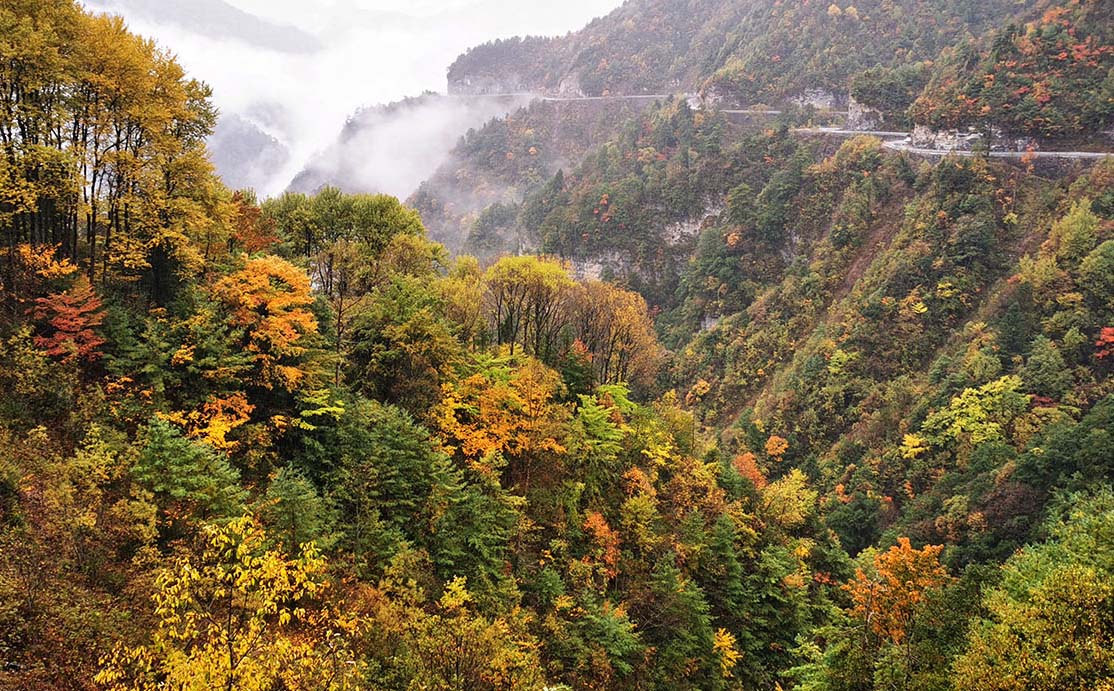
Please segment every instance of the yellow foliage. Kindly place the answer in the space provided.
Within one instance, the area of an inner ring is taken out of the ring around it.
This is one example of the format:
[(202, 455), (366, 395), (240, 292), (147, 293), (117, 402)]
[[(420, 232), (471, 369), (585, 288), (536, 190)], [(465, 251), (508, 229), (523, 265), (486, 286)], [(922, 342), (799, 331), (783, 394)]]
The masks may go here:
[(734, 668), (742, 657), (737, 648), (737, 641), (735, 635), (722, 627), (715, 631), (713, 642), (713, 650), (719, 660), (721, 676), (725, 679), (732, 678)]
[(325, 593), (325, 561), (311, 544), (304, 547), (301, 557), (293, 561), (266, 547), (266, 536), (252, 518), (244, 517), (221, 527), (207, 527), (200, 555), (184, 555), (156, 578), (154, 602), (158, 622), (150, 644), (133, 647), (119, 645), (104, 660), (95, 681), (109, 691), (153, 691), (166, 688), (195, 691), (219, 688), (240, 691), (264, 691), (276, 688), (315, 688), (332, 691), (358, 688), (361, 664), (348, 650), (347, 643), (360, 627), (359, 619), (340, 616), (314, 604)]

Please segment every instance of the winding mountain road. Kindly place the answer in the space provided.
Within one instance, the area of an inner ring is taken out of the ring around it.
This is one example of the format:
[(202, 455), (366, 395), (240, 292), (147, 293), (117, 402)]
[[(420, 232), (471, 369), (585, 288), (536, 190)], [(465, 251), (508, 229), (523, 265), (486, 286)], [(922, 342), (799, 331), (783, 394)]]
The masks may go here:
[[(881, 138), (886, 149), (928, 157), (958, 156), (963, 157), (984, 157), (1013, 160), (1101, 160), (1114, 157), (1114, 152), (1064, 151), (976, 151), (957, 149), (936, 149), (913, 146), (908, 140), (909, 132), (870, 130), (851, 130), (827, 127), (811, 128), (792, 128), (791, 133), (802, 135), (843, 137), (874, 136)], [(530, 93), (506, 93), (502, 94), (457, 94), (457, 98), (506, 97), (532, 97), (543, 102), (560, 103), (619, 101), (643, 101), (662, 100), (680, 96), (691, 100), (699, 97), (695, 94), (651, 94), (588, 96), (547, 96)], [(773, 109), (722, 109), (717, 112), (729, 115), (741, 115), (772, 116), (781, 115), (784, 111)], [(830, 115), (846, 115), (846, 112), (832, 111)]]
[(882, 138), (884, 147), (891, 150), (929, 157), (957, 156), (962, 157), (984, 157), (1013, 160), (1030, 159), (1061, 160), (1100, 160), (1114, 157), (1113, 152), (1053, 151), (977, 151), (957, 149), (934, 149), (914, 146), (906, 140), (909, 136), (908, 132), (885, 131), (864, 131), (833, 128), (795, 128), (790, 131), (796, 134), (844, 137), (852, 137), (866, 135)]

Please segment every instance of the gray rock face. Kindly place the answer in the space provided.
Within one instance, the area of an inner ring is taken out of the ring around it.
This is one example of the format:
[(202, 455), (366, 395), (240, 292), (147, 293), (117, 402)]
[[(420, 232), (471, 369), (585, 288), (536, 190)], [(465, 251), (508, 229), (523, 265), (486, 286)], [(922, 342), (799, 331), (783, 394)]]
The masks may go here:
[(854, 97), (850, 97), (848, 105), (847, 129), (853, 130), (866, 131), (877, 130), (881, 128), (884, 122), (884, 117), (881, 112), (857, 101)]
[(825, 89), (808, 89), (803, 93), (792, 100), (800, 106), (806, 107), (810, 106), (820, 110), (838, 110), (846, 105), (846, 98)]

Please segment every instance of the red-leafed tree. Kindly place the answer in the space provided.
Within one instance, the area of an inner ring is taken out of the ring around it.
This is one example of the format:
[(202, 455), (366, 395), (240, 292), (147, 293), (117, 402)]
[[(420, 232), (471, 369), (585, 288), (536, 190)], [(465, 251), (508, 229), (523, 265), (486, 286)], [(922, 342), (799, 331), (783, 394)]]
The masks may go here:
[(1114, 327), (1104, 327), (1095, 343), (1097, 350), (1095, 357), (1101, 360), (1114, 357)]
[(51, 356), (62, 358), (64, 362), (76, 359), (91, 362), (101, 358), (98, 348), (106, 342), (96, 331), (104, 319), (103, 304), (86, 278), (82, 276), (68, 290), (37, 299), (33, 316), (46, 324), (46, 333), (35, 338), (35, 345), (44, 350)]
[(245, 252), (252, 254), (267, 250), (279, 242), (274, 218), (264, 217), (253, 195), (237, 191), (233, 196), (232, 201), (236, 208), (234, 223), (233, 239)]

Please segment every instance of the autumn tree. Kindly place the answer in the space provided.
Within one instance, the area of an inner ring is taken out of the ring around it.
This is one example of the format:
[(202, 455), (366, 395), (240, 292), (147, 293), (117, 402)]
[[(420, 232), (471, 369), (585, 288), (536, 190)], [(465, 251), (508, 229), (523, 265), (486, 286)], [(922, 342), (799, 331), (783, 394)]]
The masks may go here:
[(241, 518), (221, 527), (206, 528), (198, 554), (181, 556), (157, 577), (153, 599), (157, 623), (149, 642), (136, 646), (120, 645), (104, 660), (96, 681), (110, 691), (158, 689), (168, 686), (184, 689), (262, 690), (271, 688), (340, 690), (357, 688), (361, 666), (348, 646), (360, 623), (354, 618), (341, 616), (318, 604), (326, 591), (325, 561), (310, 543), (296, 559), (268, 549), (265, 532), (250, 518)]
[(410, 663), (413, 667), (414, 678), (431, 691), (448, 691), (465, 688), (483, 691), (540, 690), (547, 687), (538, 656), (538, 644), (525, 629), (525, 614), (517, 611), (491, 620), (477, 613), (473, 596), (468, 590), (466, 578), (456, 578), (447, 584), (433, 614), (421, 617), (414, 625)]
[(1114, 592), (1111, 582), (1114, 557), (1110, 535), (1114, 520), (1114, 502), (1108, 488), (1089, 496), (1073, 496), (1061, 516), (1050, 521), (1051, 538), (1047, 543), (1031, 546), (1013, 556), (1003, 567), (1002, 583), (985, 594), (983, 602), (988, 614), (976, 621), (970, 632), (967, 650), (955, 661), (954, 686), (962, 691), (981, 689), (1011, 691), (1034, 688), (1111, 689), (1114, 678)]
[(909, 538), (900, 538), (897, 545), (873, 557), (873, 571), (869, 573), (863, 569), (858, 570), (852, 583), (848, 587), (853, 603), (852, 613), (873, 634), (899, 645), (905, 640), (919, 604), (924, 601), (926, 591), (946, 584), (950, 578), (938, 559), (943, 546), (928, 546), (920, 550), (912, 548)]
[(310, 339), (317, 329), (317, 320), (308, 308), (313, 303), (309, 279), (303, 271), (277, 256), (248, 259), (243, 268), (219, 280), (214, 287), (214, 294), (228, 310), (230, 323), (244, 332), (242, 347), (252, 355), (255, 365), (254, 384), (264, 389), (295, 391), (308, 385), (312, 372), (306, 358), (310, 351)]
[(231, 202), (235, 209), (231, 239), (236, 246), (249, 254), (262, 252), (270, 249), (279, 242), (274, 219), (265, 216), (252, 192), (238, 191), (233, 194)]
[(95, 331), (104, 321), (103, 304), (88, 281), (80, 276), (72, 287), (64, 292), (37, 299), (34, 314), (35, 318), (44, 322), (48, 328), (47, 334), (36, 338), (35, 343), (50, 355), (65, 360), (94, 361), (101, 357), (98, 349), (106, 340)]
[(559, 346), (559, 336), (564, 323), (564, 313), (566, 296), (573, 283), (564, 267), (556, 261), (529, 256), (503, 258), (487, 271), (484, 278), (487, 288), (486, 309), (491, 330), (500, 345), (509, 345), (512, 356), (518, 348), (545, 361), (550, 361)]
[(627, 383), (647, 386), (657, 373), (663, 358), (663, 350), (657, 341), (647, 304), (640, 295), (601, 281), (589, 281), (577, 285), (571, 296), (568, 320), (575, 338), (584, 345), (590, 356), (597, 381), (604, 384)]
[(537, 472), (552, 466), (552, 459), (566, 453), (564, 422), (568, 415), (568, 410), (557, 402), (561, 383), (557, 373), (534, 359), (519, 361), (501, 359), (480, 364), (478, 371), (444, 388), (441, 402), (434, 415), (447, 447), (474, 467), (490, 474), (496, 472), (503, 461), (507, 461), (508, 484), (527, 488), (537, 478)]

